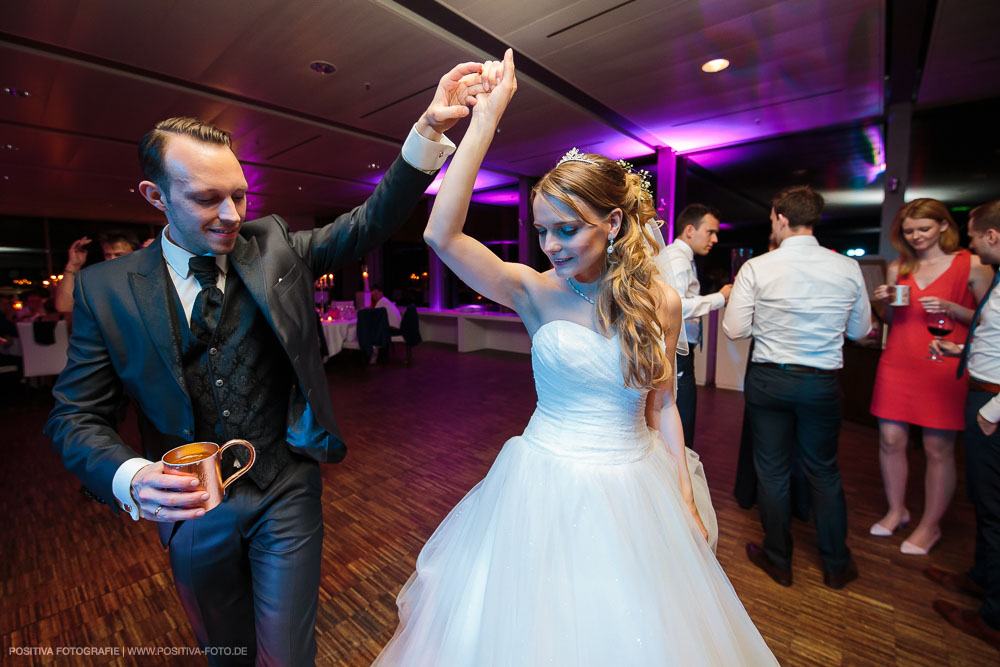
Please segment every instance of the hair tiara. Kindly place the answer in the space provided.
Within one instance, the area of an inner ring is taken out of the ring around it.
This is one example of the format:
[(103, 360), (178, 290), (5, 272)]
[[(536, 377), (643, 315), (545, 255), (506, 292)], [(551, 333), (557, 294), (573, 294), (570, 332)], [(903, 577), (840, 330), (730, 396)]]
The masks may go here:
[(565, 162), (581, 162), (597, 166), (597, 162), (588, 158), (575, 147), (574, 147), (561, 158), (557, 164), (557, 166)]
[[(639, 179), (639, 189), (645, 197), (652, 199), (651, 181), (650, 180), (651, 174), (646, 170), (641, 170), (635, 171), (632, 164), (622, 159), (614, 161), (618, 166), (622, 168), (626, 175), (634, 173), (638, 175)], [(575, 147), (574, 147), (563, 156), (556, 165), (558, 166), (565, 162), (580, 162), (593, 165), (598, 166), (597, 162), (588, 158)]]

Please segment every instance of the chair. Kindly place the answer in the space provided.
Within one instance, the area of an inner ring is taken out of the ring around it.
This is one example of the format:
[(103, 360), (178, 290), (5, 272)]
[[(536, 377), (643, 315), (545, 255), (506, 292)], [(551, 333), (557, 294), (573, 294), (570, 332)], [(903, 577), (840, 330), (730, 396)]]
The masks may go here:
[(374, 309), (370, 308), (363, 308), (357, 311), (356, 341), (348, 341), (344, 342), (344, 348), (361, 350), (366, 359), (371, 359), (373, 348), (384, 348), (388, 346), (390, 341), (387, 311), (383, 308)]
[(419, 329), (419, 322), (417, 310), (415, 304), (409, 304), (406, 308), (400, 322), (400, 334), (391, 336), (391, 343), (404, 343), (406, 346), (406, 363), (410, 364), (412, 360), (412, 348), (422, 342), (422, 338)]
[(36, 342), (34, 323), (22, 322), (17, 323), (18, 334), (21, 346), (24, 377), (33, 377), (57, 375), (62, 371), (67, 362), (68, 336), (67, 324), (64, 320), (54, 323), (53, 337), (55, 341), (49, 345), (41, 345)]

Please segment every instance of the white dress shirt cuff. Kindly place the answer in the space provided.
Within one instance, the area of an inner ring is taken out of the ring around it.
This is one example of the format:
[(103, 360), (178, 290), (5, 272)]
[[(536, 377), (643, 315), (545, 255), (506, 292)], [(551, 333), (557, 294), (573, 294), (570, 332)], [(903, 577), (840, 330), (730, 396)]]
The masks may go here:
[(979, 413), (987, 422), (994, 423), (1000, 422), (1000, 395), (995, 396), (980, 409)]
[(444, 135), (440, 142), (428, 139), (419, 133), (414, 125), (405, 141), (401, 151), (402, 158), (414, 168), (429, 174), (434, 173), (441, 169), (447, 159), (456, 149), (455, 144)]
[(112, 489), (121, 509), (130, 515), (133, 520), (138, 521), (140, 517), (140, 510), (137, 503), (131, 495), (131, 482), (136, 473), (141, 469), (153, 462), (140, 457), (135, 457), (122, 464), (116, 472), (112, 482)]
[(721, 308), (726, 305), (726, 297), (720, 292), (719, 292), (709, 295), (711, 302), (711, 311), (717, 310)]

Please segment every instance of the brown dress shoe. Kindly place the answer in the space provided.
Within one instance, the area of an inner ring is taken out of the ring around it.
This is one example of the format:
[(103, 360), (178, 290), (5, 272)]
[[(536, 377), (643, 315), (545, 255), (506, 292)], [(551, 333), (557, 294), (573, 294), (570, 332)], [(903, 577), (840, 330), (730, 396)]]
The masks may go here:
[(996, 649), (1000, 649), (1000, 631), (988, 625), (976, 611), (962, 609), (948, 602), (941, 600), (935, 600), (932, 607), (953, 626), (960, 630), (989, 644)]
[(833, 589), (842, 589), (849, 583), (857, 578), (859, 574), (856, 564), (852, 558), (850, 558), (847, 565), (840, 573), (834, 573), (824, 570), (824, 584)]
[(749, 561), (762, 570), (778, 584), (787, 587), (792, 586), (792, 574), (790, 570), (783, 570), (773, 563), (764, 551), (757, 545), (751, 542), (746, 544), (746, 551)]
[(952, 592), (964, 594), (981, 599), (985, 598), (985, 591), (966, 574), (951, 573), (934, 567), (929, 567), (924, 570), (924, 575), (931, 580)]

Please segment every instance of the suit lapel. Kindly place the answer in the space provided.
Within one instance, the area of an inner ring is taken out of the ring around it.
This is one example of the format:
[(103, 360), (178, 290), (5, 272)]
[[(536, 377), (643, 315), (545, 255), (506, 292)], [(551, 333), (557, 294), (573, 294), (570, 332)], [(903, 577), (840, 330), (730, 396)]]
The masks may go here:
[(266, 319), (273, 330), (277, 332), (267, 300), (266, 282), (256, 238), (252, 237), (248, 240), (239, 235), (234, 249), (229, 255), (231, 266), (237, 273), (252, 296), (259, 309)]
[(137, 271), (129, 273), (131, 287), (141, 319), (160, 357), (169, 370), (173, 379), (182, 391), (187, 394), (183, 379), (183, 371), (180, 346), (181, 336), (173, 316), (174, 306), (170, 299), (173, 285), (167, 285), (170, 279), (160, 244), (160, 238), (158, 237), (149, 247), (137, 252), (143, 252), (143, 256)]

